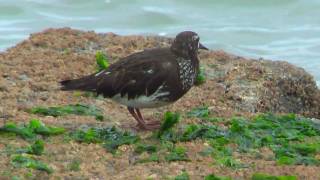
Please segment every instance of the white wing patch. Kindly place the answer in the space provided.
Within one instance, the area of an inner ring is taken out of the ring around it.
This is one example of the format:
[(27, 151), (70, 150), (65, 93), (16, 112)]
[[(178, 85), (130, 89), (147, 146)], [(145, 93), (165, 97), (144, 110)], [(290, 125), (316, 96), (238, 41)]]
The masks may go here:
[(104, 73), (106, 74), (104, 75), (107, 75), (111, 73), (112, 72), (105, 71), (107, 70), (103, 70), (101, 71), (96, 74), (95, 73), (95, 77), (96, 77)]
[(152, 108), (159, 107), (170, 104), (171, 102), (165, 100), (165, 97), (162, 101), (157, 98), (165, 96), (170, 94), (171, 93), (164, 91), (165, 92), (161, 92), (161, 91), (164, 86), (162, 85), (151, 95), (150, 96), (142, 95), (138, 97), (132, 99), (128, 99), (128, 95), (126, 95), (122, 97), (120, 96), (122, 95), (118, 94), (112, 97), (112, 101), (113, 100), (119, 103), (130, 107), (141, 108)]
[(154, 72), (153, 69), (151, 69), (147, 71), (147, 73), (152, 74)]

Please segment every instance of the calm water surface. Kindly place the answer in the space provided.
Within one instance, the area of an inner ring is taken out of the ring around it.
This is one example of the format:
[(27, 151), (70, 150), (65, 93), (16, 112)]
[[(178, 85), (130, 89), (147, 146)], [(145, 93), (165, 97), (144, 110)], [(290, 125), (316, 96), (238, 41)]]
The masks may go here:
[(279, 60), (285, 60), (304, 68), (313, 75), (320, 86), (320, 0), (218, 0), (204, 0), (198, 1), (190, 0), (92, 0), (0, 0), (0, 52), (28, 37), (30, 33), (37, 32), (49, 27), (69, 27), (86, 30), (93, 30), (97, 32), (114, 32), (118, 34), (137, 34), (148, 35), (153, 34), (171, 36), (182, 30), (192, 30), (198, 32), (204, 44), (213, 49), (221, 49), (241, 56)]

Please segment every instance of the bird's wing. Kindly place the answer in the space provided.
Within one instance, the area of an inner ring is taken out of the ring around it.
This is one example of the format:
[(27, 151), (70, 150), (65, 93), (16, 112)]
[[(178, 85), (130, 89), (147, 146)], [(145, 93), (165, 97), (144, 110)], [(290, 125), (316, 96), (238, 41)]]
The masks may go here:
[(153, 94), (160, 86), (164, 85), (166, 81), (170, 76), (172, 66), (172, 62), (168, 61), (164, 59), (167, 54), (163, 54), (159, 60), (159, 56), (155, 56), (155, 54), (149, 55), (151, 53), (143, 54), (131, 56), (113, 65), (109, 69), (96, 74), (97, 82), (97, 90), (98, 94), (102, 94), (107, 97), (111, 97), (119, 93), (122, 96), (128, 95), (129, 99), (142, 95), (149, 96)]

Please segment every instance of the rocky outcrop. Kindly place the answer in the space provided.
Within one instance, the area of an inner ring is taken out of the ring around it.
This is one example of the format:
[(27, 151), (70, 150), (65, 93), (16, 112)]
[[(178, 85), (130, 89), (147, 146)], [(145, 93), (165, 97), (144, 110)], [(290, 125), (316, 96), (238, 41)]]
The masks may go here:
[[(95, 71), (95, 54), (98, 50), (106, 53), (112, 63), (122, 57), (134, 52), (140, 51), (146, 48), (162, 47), (169, 46), (172, 39), (163, 37), (121, 36), (110, 33), (100, 34), (63, 28), (64, 29), (49, 29), (39, 33), (33, 34), (28, 39), (0, 54), (0, 116), (26, 116), (21, 109), (26, 106), (60, 104), (75, 100), (66, 96), (65, 92), (59, 91), (57, 82), (64, 79), (77, 77)], [(243, 115), (260, 112), (291, 113), (296, 113), (311, 117), (320, 118), (320, 93), (312, 76), (305, 71), (286, 62), (248, 59), (228, 54), (222, 51), (204, 51), (200, 53), (201, 63), (207, 75), (207, 82), (203, 85), (193, 88), (187, 95), (172, 106), (173, 109), (187, 110), (191, 107), (202, 104), (208, 105), (217, 116), (231, 116), (235, 114)], [(106, 110), (110, 108), (109, 103), (105, 106)], [(85, 98), (81, 101), (90, 101)]]

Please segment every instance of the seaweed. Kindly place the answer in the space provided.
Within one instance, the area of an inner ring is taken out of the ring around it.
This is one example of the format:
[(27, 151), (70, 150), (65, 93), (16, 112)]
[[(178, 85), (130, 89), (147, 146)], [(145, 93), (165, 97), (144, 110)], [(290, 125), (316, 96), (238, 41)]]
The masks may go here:
[(31, 119), (28, 125), (16, 125), (15, 123), (11, 122), (6, 123), (3, 127), (0, 128), (0, 131), (9, 133), (13, 133), (20, 136), (25, 139), (34, 139), (38, 134), (41, 135), (49, 136), (52, 135), (56, 135), (61, 134), (65, 132), (65, 129), (63, 128), (51, 126), (47, 126), (37, 119)]
[(234, 118), (231, 122), (229, 137), (231, 139), (238, 145), (238, 150), (241, 152), (249, 152), (253, 149), (258, 149), (265, 146), (270, 147), (275, 154), (276, 161), (279, 165), (288, 164), (320, 165), (320, 161), (315, 158), (316, 153), (319, 152), (319, 144), (311, 144), (301, 143), (308, 137), (320, 136), (320, 130), (315, 126), (313, 122), (305, 118), (299, 118), (292, 114), (277, 116), (270, 114), (264, 114), (256, 117), (251, 121), (240, 118)]
[(282, 146), (273, 146), (272, 148), (275, 154), (275, 156), (277, 160), (277, 164), (282, 165), (291, 165), (295, 164), (300, 165), (298, 164), (311, 165), (320, 165), (320, 160), (319, 160), (314, 156), (319, 152), (320, 143), (301, 143), (299, 144), (289, 144)]
[(99, 51), (97, 51), (95, 56), (96, 60), (97, 67), (97, 71), (101, 71), (108, 68), (110, 64), (109, 63), (107, 57), (103, 52)]
[(191, 117), (204, 118), (208, 118), (210, 113), (209, 108), (208, 110), (208, 106), (199, 106), (201, 107), (197, 107), (188, 112), (187, 113), (187, 117)]
[(182, 171), (181, 174), (177, 175), (174, 179), (175, 180), (189, 180), (190, 179), (189, 175), (186, 171)]
[(48, 135), (56, 135), (61, 134), (65, 132), (65, 129), (60, 127), (48, 126), (47, 126), (40, 121), (41, 120), (35, 119), (31, 119), (33, 120), (30, 120), (28, 127), (30, 129), (35, 133), (38, 134), (50, 136)]
[(38, 156), (43, 154), (44, 150), (44, 142), (41, 140), (36, 140), (33, 144), (25, 148), (19, 149), (15, 152), (20, 153), (24, 153), (38, 155)]
[(75, 159), (71, 161), (68, 165), (68, 169), (72, 171), (79, 171), (80, 170), (80, 166), (81, 162), (79, 159)]
[(36, 107), (28, 110), (29, 113), (35, 114), (39, 114), (47, 116), (51, 116), (55, 117), (69, 115), (67, 114), (72, 114), (84, 116), (93, 116), (97, 119), (96, 120), (100, 121), (104, 120), (104, 117), (101, 110), (94, 106), (81, 104), (77, 104), (73, 105), (58, 106), (50, 107)]
[(166, 161), (190, 161), (190, 160), (187, 156), (187, 155), (186, 151), (187, 152), (186, 148), (180, 146), (174, 147), (167, 156), (165, 156)]
[(252, 175), (251, 180), (297, 180), (297, 177), (295, 176), (274, 176), (261, 173), (256, 173)]
[[(207, 155), (211, 154), (215, 161), (215, 163), (221, 166), (233, 168), (246, 168), (248, 166), (233, 158), (232, 153), (235, 151), (242, 153), (257, 153), (261, 147), (268, 147), (275, 153), (275, 159), (279, 165), (295, 165), (299, 164), (306, 165), (320, 165), (320, 160), (315, 157), (320, 151), (320, 143), (306, 143), (304, 142), (307, 138), (320, 137), (320, 128), (313, 122), (309, 119), (297, 116), (293, 114), (282, 115), (262, 114), (251, 119), (247, 119), (239, 117), (232, 118), (228, 123), (228, 128), (223, 128), (217, 125), (209, 124), (190, 124), (178, 129), (169, 128), (169, 130), (163, 132), (160, 137), (162, 142), (170, 142), (175, 143), (180, 142), (191, 141), (197, 139), (202, 139), (208, 142), (212, 146), (208, 151), (203, 153)], [(198, 107), (187, 113), (187, 117), (207, 118), (211, 118), (207, 107)], [(171, 155), (175, 155), (173, 151)]]
[(141, 144), (137, 144), (134, 151), (135, 153), (140, 154), (144, 152), (153, 153), (157, 151), (157, 147), (154, 145), (143, 144), (139, 143)]
[(36, 140), (30, 147), (30, 151), (28, 153), (36, 155), (42, 155), (44, 151), (44, 144), (43, 140)]
[(98, 134), (97, 129), (93, 128), (86, 130), (76, 130), (75, 132), (71, 133), (71, 137), (75, 140), (79, 142), (92, 143), (101, 143), (102, 141)]
[(71, 137), (75, 140), (79, 142), (92, 143), (102, 143), (103, 145), (107, 150), (108, 151), (112, 153), (115, 153), (118, 147), (125, 144), (133, 144), (139, 140), (139, 137), (131, 133), (127, 132), (123, 132), (119, 130), (114, 127), (108, 127), (104, 128), (91, 128), (87, 130), (75, 130), (77, 131), (71, 133)]
[(205, 175), (204, 180), (232, 180), (232, 178), (230, 177), (216, 176), (215, 174), (211, 174), (206, 176)]
[(1, 132), (13, 133), (20, 136), (25, 139), (30, 139), (35, 137), (37, 135), (32, 131), (33, 130), (23, 126), (18, 126), (14, 123), (13, 122), (9, 122), (7, 123), (3, 126), (0, 129)]
[(138, 160), (137, 163), (143, 163), (156, 162), (160, 162), (160, 160), (157, 153), (151, 153), (147, 158), (143, 158)]
[(35, 169), (47, 172), (49, 174), (51, 174), (53, 171), (53, 169), (44, 163), (40, 161), (34, 159), (28, 156), (22, 155), (14, 155), (12, 158), (11, 162), (14, 167), (18, 167), (19, 168), (23, 167)]
[(197, 86), (198, 86), (206, 82), (206, 76), (204, 67), (200, 67), (199, 70), (199, 71), (196, 77), (195, 84)]
[(161, 138), (161, 136), (162, 136), (173, 128), (173, 126), (179, 122), (180, 115), (178, 113), (174, 113), (167, 111), (164, 115), (163, 122), (158, 133), (158, 137)]

